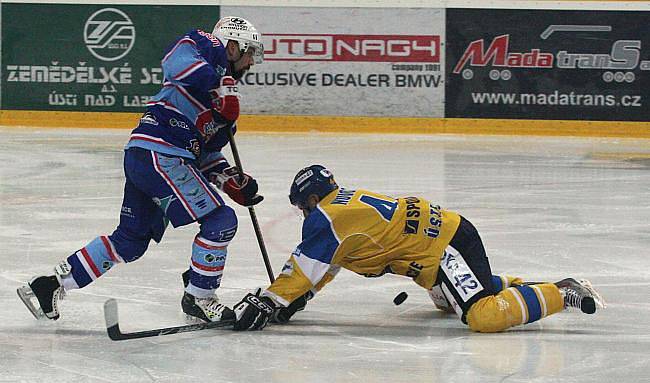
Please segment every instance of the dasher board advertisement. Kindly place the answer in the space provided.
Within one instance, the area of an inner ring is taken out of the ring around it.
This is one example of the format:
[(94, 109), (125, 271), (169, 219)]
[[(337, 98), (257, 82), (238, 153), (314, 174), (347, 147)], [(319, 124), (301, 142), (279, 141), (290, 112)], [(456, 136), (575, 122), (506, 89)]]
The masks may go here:
[(241, 79), (242, 107), (246, 113), (357, 116), (413, 116), (442, 117), (444, 96), (444, 56), (442, 52), (444, 24), (444, 9), (317, 8), (241, 7), (222, 6), (222, 15), (238, 15), (251, 21), (260, 31), (265, 48), (265, 62), (255, 67)]
[(446, 117), (588, 120), (650, 121), (650, 12), (467, 9), (447, 9), (447, 47)]
[(165, 49), (180, 35), (197, 28), (211, 32), (220, 15), (218, 6), (166, 6), (42, 4), (30, 3), (6, 3), (2, 5), (2, 109), (82, 111), (99, 112), (115, 111), (144, 112), (147, 100), (159, 91), (163, 78), (160, 64)]

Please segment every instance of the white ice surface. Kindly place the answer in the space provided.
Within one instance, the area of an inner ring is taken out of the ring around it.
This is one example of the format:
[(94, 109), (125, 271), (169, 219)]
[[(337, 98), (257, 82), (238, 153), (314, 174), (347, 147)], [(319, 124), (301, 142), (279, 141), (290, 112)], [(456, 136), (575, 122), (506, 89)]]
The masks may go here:
[[(481, 232), (495, 273), (507, 273), (531, 280), (558, 280), (567, 276), (588, 277), (609, 303), (608, 308), (591, 316), (568, 311), (500, 334), (473, 334), (457, 318), (434, 310), (426, 293), (406, 278), (390, 276), (370, 280), (344, 271), (287, 326), (272, 326), (261, 332), (247, 333), (215, 330), (115, 343), (106, 336), (102, 310), (103, 302), (111, 296), (119, 300), (122, 329), (128, 331), (184, 324), (179, 305), (181, 294), (180, 274), (187, 266), (195, 225), (168, 231), (161, 245), (152, 244), (141, 261), (118, 267), (86, 289), (72, 291), (62, 303), (62, 317), (58, 322), (37, 323), (16, 296), (15, 289), (35, 274), (50, 272), (56, 263), (98, 235), (111, 233), (118, 221), (123, 183), (122, 148), (130, 132), (115, 130), (0, 129), (0, 382), (393, 382), (649, 382), (650, 358), (650, 140), (610, 139), (371, 135), (237, 135), (245, 170), (257, 177), (266, 200), (256, 209), (274, 270), (278, 272), (299, 238), (301, 220), (288, 203), (288, 187), (297, 169), (313, 162), (330, 167), (341, 185), (366, 188), (395, 196), (420, 195), (467, 216)], [(248, 290), (269, 284), (246, 209), (236, 208), (240, 222), (239, 232), (231, 246), (220, 295), (224, 303), (235, 304)], [(391, 299), (402, 290), (410, 295), (402, 305), (394, 306)]]

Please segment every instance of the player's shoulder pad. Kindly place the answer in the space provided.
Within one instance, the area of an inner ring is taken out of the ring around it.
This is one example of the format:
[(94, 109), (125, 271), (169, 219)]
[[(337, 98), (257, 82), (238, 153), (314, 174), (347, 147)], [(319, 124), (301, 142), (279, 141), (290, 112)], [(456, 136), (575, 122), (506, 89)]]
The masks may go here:
[(222, 42), (218, 38), (214, 36), (209, 32), (204, 31), (200, 29), (194, 29), (187, 34), (188, 36), (198, 43), (203, 44), (216, 48), (219, 47), (223, 48), (224, 46)]
[(325, 215), (321, 209), (316, 208), (306, 217), (303, 223), (302, 230), (302, 235), (303, 239), (311, 236), (317, 233), (326, 232), (333, 232), (333, 231), (330, 219)]
[(223, 68), (223, 73), (218, 73), (220, 77), (225, 75), (225, 69), (227, 66), (227, 57), (224, 43), (219, 39), (208, 32), (198, 29), (196, 29), (191, 31), (186, 35), (195, 41), (197, 48), (201, 54), (208, 62), (214, 66), (219, 66)]

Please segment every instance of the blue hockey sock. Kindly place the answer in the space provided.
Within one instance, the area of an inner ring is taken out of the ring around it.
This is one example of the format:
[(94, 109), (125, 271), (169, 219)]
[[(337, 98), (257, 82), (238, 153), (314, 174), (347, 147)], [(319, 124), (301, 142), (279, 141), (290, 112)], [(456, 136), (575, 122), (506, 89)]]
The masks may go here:
[(211, 296), (216, 288), (220, 287), (220, 284), (227, 254), (227, 243), (220, 243), (207, 240), (199, 235), (197, 235), (192, 246), (192, 256), (190, 270), (190, 282), (186, 288), (187, 292), (199, 298)]
[(96, 238), (87, 245), (73, 254), (67, 257), (67, 261), (71, 267), (71, 275), (79, 288), (83, 288), (101, 276), (116, 264), (123, 262), (121, 258), (116, 252), (112, 243), (106, 236), (101, 236)]

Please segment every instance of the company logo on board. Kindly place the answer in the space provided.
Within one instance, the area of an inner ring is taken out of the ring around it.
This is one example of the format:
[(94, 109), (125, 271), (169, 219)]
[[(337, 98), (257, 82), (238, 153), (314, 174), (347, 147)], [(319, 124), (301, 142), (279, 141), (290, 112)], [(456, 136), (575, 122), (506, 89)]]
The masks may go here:
[[(452, 74), (460, 74), (464, 80), (470, 80), (474, 77), (476, 68), (493, 68), (488, 72), (491, 80), (510, 80), (512, 75), (511, 69), (550, 69), (603, 70), (601, 79), (605, 82), (634, 82), (636, 78), (635, 70), (650, 71), (650, 60), (642, 60), (643, 54), (641, 50), (641, 40), (626, 39), (612, 40), (610, 49), (606, 52), (589, 52), (591, 47), (587, 46), (584, 50), (576, 51), (570, 51), (566, 49), (554, 49), (550, 51), (545, 51), (536, 44), (526, 50), (520, 51), (513, 50), (511, 46), (511, 40), (515, 38), (509, 34), (503, 34), (490, 39), (481, 38), (469, 42), (452, 70)], [(548, 40), (552, 34), (559, 33), (563, 36), (569, 36), (573, 33), (607, 33), (612, 31), (612, 26), (606, 25), (559, 25), (551, 24), (540, 35), (541, 40)], [(602, 35), (601, 40), (606, 40), (606, 35)], [(516, 46), (522, 46), (520, 41)]]
[(428, 35), (338, 35), (304, 34), (265, 34), (263, 37), (265, 60), (278, 61), (346, 61), (369, 62), (421, 62), (440, 63), (440, 36)]
[(134, 45), (136, 34), (135, 28), (133, 23), (126, 13), (116, 8), (103, 8), (92, 14), (86, 21), (84, 28), (84, 43), (93, 56), (104, 61), (115, 61), (127, 55)]

